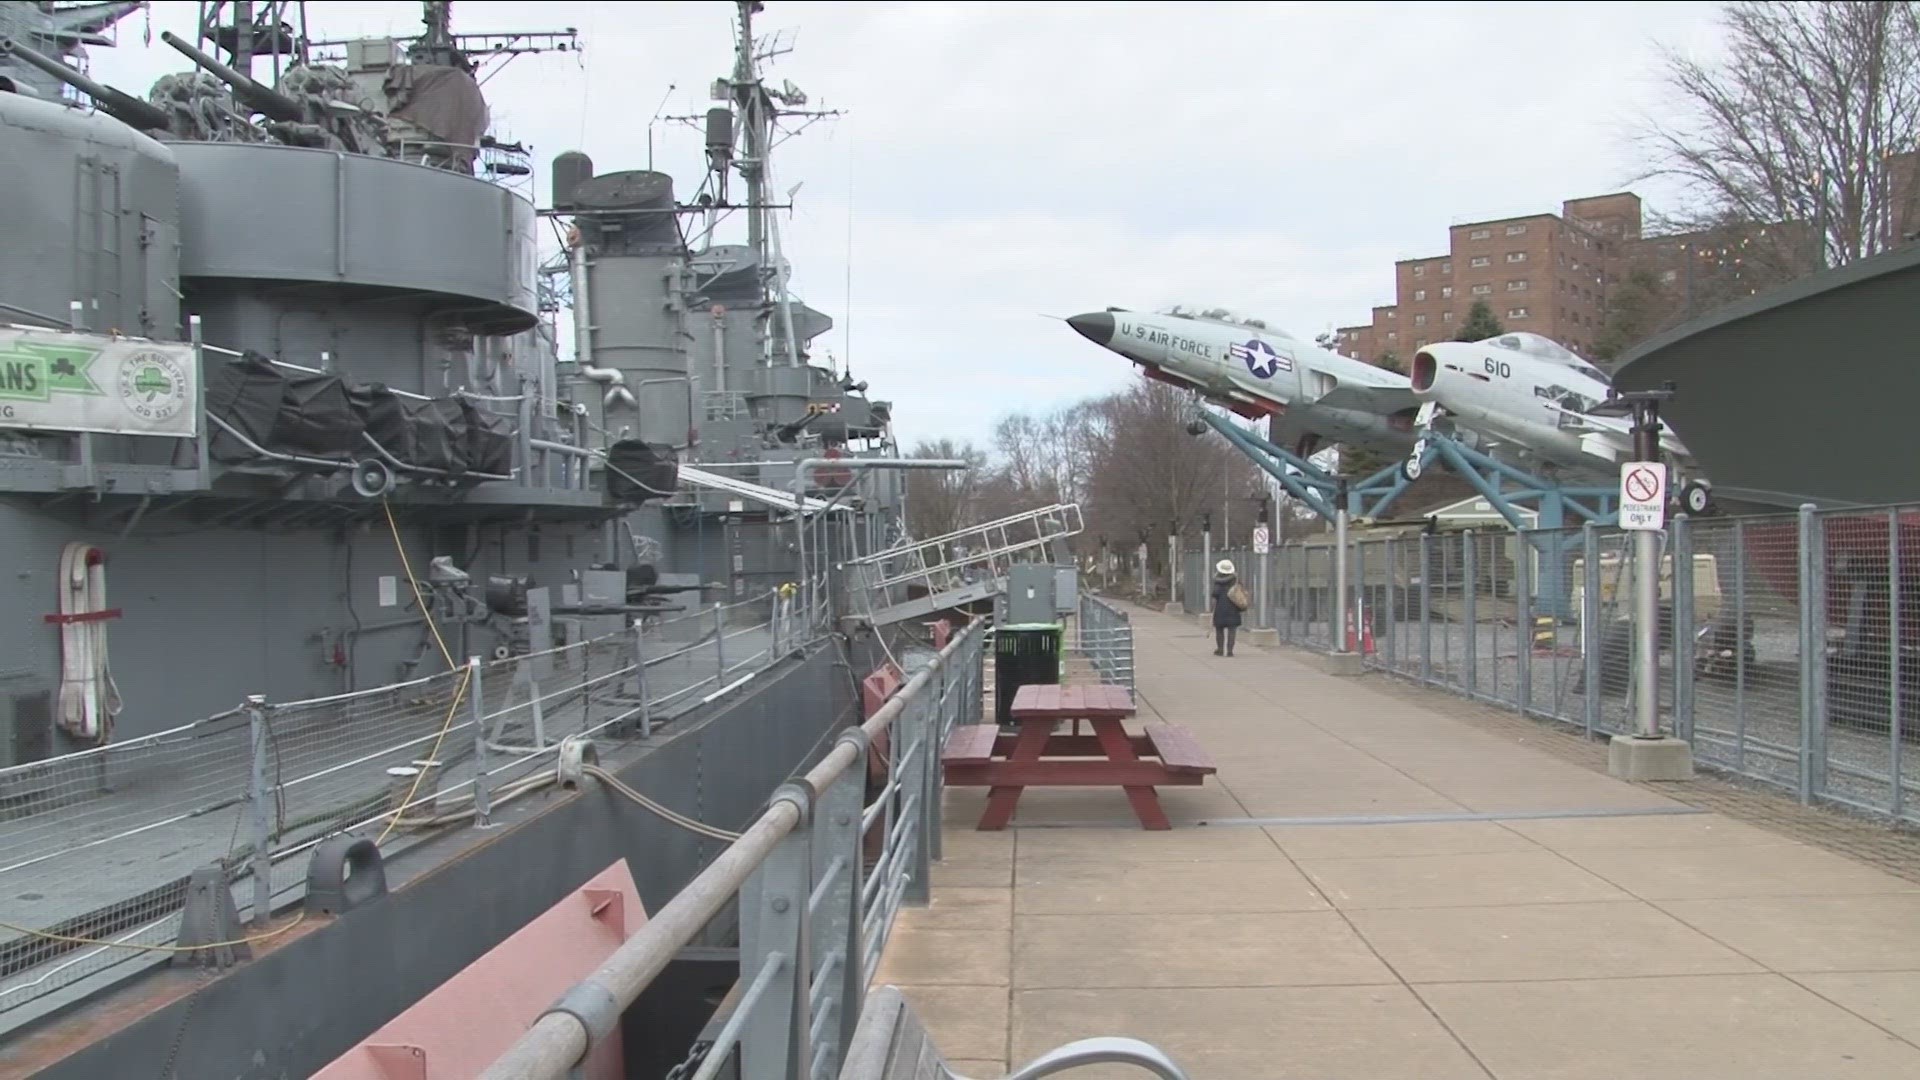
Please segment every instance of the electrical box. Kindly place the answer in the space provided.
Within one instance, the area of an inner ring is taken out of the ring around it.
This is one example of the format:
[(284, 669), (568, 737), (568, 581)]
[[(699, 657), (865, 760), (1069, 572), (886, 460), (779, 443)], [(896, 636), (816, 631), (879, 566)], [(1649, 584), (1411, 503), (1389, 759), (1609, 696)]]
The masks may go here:
[(9, 767), (42, 760), (52, 755), (55, 747), (54, 693), (50, 680), (30, 672), (0, 672), (0, 767)]
[(1077, 566), (1056, 566), (1054, 570), (1055, 580), (1055, 603), (1056, 611), (1061, 614), (1071, 614), (1077, 612), (1078, 607)]
[(1054, 623), (1058, 614), (1056, 603), (1056, 567), (1046, 564), (1016, 564), (1010, 568), (1005, 619), (1008, 625)]

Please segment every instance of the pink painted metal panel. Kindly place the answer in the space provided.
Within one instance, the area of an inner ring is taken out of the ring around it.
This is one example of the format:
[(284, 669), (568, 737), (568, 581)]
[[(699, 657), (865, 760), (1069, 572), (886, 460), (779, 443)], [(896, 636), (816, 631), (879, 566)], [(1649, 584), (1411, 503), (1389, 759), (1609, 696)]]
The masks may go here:
[[(648, 920), (627, 864), (619, 860), (314, 1075), (313, 1080), (469, 1080), (483, 1072), (571, 986), (588, 975)], [(623, 1051), (617, 1029), (590, 1054), (580, 1075), (587, 1080), (623, 1080)]]

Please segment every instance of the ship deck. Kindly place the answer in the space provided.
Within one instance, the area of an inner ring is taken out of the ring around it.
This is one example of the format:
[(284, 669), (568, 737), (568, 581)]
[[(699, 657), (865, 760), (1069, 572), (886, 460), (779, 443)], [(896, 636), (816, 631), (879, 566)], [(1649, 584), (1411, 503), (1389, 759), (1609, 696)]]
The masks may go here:
[[(104, 976), (165, 960), (165, 953), (100, 948), (60, 949), (23, 933), (21, 926), (79, 928), (117, 915), (113, 939), (164, 948), (178, 929), (179, 883), (198, 867), (226, 859), (243, 875), (249, 863), (234, 853), (249, 842), (246, 795), (252, 762), (248, 718), (239, 714), (180, 739), (178, 746), (119, 762), (95, 780), (85, 769), (64, 769), (55, 779), (64, 803), (56, 811), (11, 824), (1, 851), (10, 924), (0, 934), (0, 1029), (28, 1021), (91, 988), (46, 992), (41, 985)], [(357, 713), (336, 701), (288, 708), (275, 722), (272, 766), (291, 782), (279, 794), (278, 813), (306, 828), (276, 847), (272, 891), (276, 910), (304, 895), (305, 850), (345, 824), (371, 820), (364, 832), (377, 836), (389, 789), (384, 770), (423, 758), (446, 721), (446, 688), (413, 690), (419, 699)], [(628, 679), (614, 674), (632, 663), (630, 642), (589, 645), (582, 667), (562, 665), (538, 692), (545, 701), (542, 718), (547, 744), (639, 710)], [(716, 659), (708, 637), (689, 622), (655, 644), (667, 654), (648, 660), (645, 689), (651, 722), (670, 737), (674, 720), (703, 706), (714, 690)], [(553, 768), (554, 752), (532, 753), (531, 688), (510, 686), (505, 675), (484, 680), (491, 741), (522, 745), (520, 754), (491, 751), (486, 765), (495, 787)], [(475, 773), (472, 729), (462, 709), (443, 748), (442, 792), (469, 788)], [(774, 642), (765, 626), (728, 630), (727, 647), (737, 657), (764, 657)], [(243, 914), (251, 913), (251, 883), (240, 880), (232, 892)], [(420, 838), (403, 828), (386, 847), (401, 852)], [(728, 679), (740, 679), (764, 664), (729, 666)], [(592, 678), (591, 693), (572, 692), (583, 678)], [(612, 742), (644, 747), (647, 743), (636, 735)]]
[[(1142, 832), (1117, 789), (1027, 789), (1009, 830), (976, 832), (985, 790), (949, 788), (931, 905), (902, 911), (875, 981), (900, 986), (949, 1060), (966, 1075), (994, 1076), (1066, 1041), (1103, 1034), (1143, 1038), (1170, 1052), (1195, 1080), (1519, 1080), (1683, 1076), (1706, 1080), (1920, 1077), (1920, 839), (1708, 775), (1682, 783), (1630, 783), (1607, 777), (1605, 743), (1381, 674), (1346, 679), (1321, 673), (1299, 652), (1241, 644), (1233, 659), (1212, 657), (1211, 633), (1189, 620), (1133, 609), (1139, 721), (1161, 719), (1190, 729), (1221, 768), (1203, 787), (1160, 789), (1172, 832)], [(1117, 1065), (1074, 1075), (1139, 1076)]]

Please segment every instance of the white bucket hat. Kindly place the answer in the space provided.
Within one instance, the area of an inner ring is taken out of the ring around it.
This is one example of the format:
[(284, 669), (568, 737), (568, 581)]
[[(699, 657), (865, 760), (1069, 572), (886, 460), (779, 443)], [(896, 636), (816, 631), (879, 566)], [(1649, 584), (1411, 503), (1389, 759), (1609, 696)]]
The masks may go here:
[(1215, 568), (1217, 573), (1223, 575), (1232, 575), (1235, 571), (1234, 564), (1229, 560), (1223, 559), (1218, 562)]

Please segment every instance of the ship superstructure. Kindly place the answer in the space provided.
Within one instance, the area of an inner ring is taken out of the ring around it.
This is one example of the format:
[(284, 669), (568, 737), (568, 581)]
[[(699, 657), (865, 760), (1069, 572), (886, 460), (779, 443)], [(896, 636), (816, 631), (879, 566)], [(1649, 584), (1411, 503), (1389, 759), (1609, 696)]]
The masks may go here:
[[(598, 172), (583, 152), (554, 159), (550, 205), (536, 205), (534, 152), (493, 135), (477, 71), (523, 53), (580, 48), (571, 30), (456, 34), (450, 3), (423, 3), (420, 33), (405, 39), (318, 40), (306, 21), (322, 3), (202, 3), (196, 35), (158, 34), (188, 65), (139, 97), (85, 75), (79, 54), (140, 4), (0, 3), (0, 154), (15, 180), (0, 203), (0, 529), (17, 571), (1, 586), (0, 863), (0, 1029), (26, 1048), (73, 1010), (106, 1009), (127, 1026), (116, 1039), (7, 1067), (35, 1075), (113, 1075), (122, 1061), (172, 1059), (181, 1075), (302, 1075), (397, 1010), (625, 851), (651, 904), (661, 902), (717, 849), (601, 822), (605, 804), (541, 809), (563, 734), (592, 732), (608, 756), (695, 817), (739, 821), (849, 714), (854, 679), (908, 644), (895, 630), (836, 636), (843, 584), (830, 568), (902, 539), (902, 489), (888, 407), (812, 355), (830, 320), (792, 296), (772, 189), (775, 141), (819, 115), (791, 85), (768, 86), (760, 68), (779, 45), (754, 36), (755, 3), (736, 4), (736, 60), (698, 119), (709, 170), (686, 200), (663, 172)], [(128, 1006), (177, 955), (221, 968), (247, 952), (188, 949), (192, 898), (232, 894), (225, 917), (263, 928), (304, 894), (304, 859), (339, 834), (415, 860), (405, 876), (510, 867), (479, 908), (414, 888), (359, 920), (276, 941), (268, 961), (208, 985), (258, 1009)], [(291, 982), (346, 954), (391, 971), (316, 1021)], [(557, 846), (516, 833), (439, 844), (447, 824), (558, 819), (574, 840)], [(266, 1060), (248, 1050), (258, 1024), (283, 1025)], [(389, 943), (411, 933), (440, 943), (402, 956)], [(185, 1008), (196, 1037), (179, 1041), (170, 1008)]]

